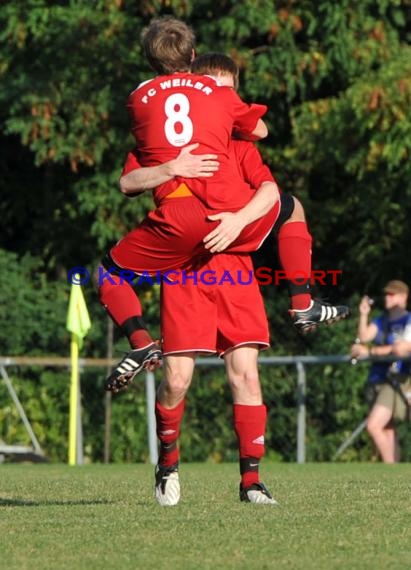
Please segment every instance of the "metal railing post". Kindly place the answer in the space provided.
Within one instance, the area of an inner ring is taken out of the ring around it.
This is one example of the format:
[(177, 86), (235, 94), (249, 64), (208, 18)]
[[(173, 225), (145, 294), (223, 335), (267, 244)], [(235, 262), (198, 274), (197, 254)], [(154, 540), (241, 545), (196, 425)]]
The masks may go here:
[(306, 373), (304, 365), (301, 361), (296, 361), (297, 377), (297, 463), (305, 463), (306, 453), (305, 445), (306, 425), (306, 409), (305, 405), (306, 387)]
[(32, 443), (34, 452), (39, 455), (43, 456), (43, 452), (39, 443), (34, 433), (30, 423), (26, 415), (22, 405), (20, 401), (4, 366), (0, 364), (0, 373), (2, 377), (10, 395), (15, 405), (20, 417), (29, 436)]

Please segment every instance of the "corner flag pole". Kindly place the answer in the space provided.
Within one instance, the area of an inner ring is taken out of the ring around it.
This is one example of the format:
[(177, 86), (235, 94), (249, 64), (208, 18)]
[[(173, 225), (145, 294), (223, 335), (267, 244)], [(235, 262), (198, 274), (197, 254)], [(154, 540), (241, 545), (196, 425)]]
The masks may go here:
[(76, 334), (72, 332), (70, 346), (71, 368), (70, 393), (69, 407), (70, 411), (69, 416), (69, 454), (68, 459), (69, 465), (76, 465), (77, 455), (77, 420), (79, 412), (78, 406), (79, 396), (78, 398), (79, 382), (79, 370), (78, 366), (79, 350), (78, 339)]
[(81, 282), (80, 275), (76, 274), (72, 282), (67, 318), (67, 330), (71, 332), (70, 353), (71, 370), (69, 408), (70, 406), (69, 426), (68, 465), (77, 465), (80, 454), (79, 453), (78, 436), (81, 431), (80, 406), (79, 371), (79, 351), (83, 345), (83, 340), (91, 326), (90, 318), (81, 288)]

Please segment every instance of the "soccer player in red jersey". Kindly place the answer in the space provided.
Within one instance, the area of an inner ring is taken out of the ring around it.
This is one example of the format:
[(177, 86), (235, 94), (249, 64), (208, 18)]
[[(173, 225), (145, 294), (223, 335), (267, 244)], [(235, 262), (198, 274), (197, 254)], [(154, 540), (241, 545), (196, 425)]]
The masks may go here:
[(253, 266), (249, 255), (215, 254), (197, 271), (181, 273), (177, 282), (163, 282), (161, 294), (161, 321), (162, 343), (164, 357), (163, 379), (158, 389), (156, 405), (157, 434), (160, 442), (159, 460), (156, 470), (155, 495), (160, 505), (169, 506), (178, 504), (180, 497), (178, 438), (185, 407), (185, 398), (192, 380), (196, 355), (217, 353), (224, 359), (227, 377), (233, 398), (233, 423), (238, 442), (240, 474), (240, 501), (262, 504), (277, 504), (260, 479), (259, 471), (260, 461), (265, 452), (265, 436), (267, 411), (263, 401), (257, 365), (259, 351), (269, 346), (268, 324), (259, 287), (253, 276)]
[[(99, 286), (100, 300), (116, 323), (120, 324), (128, 336), (133, 349), (116, 368), (112, 375), (115, 383), (117, 378), (128, 380), (145, 367), (154, 367), (161, 359), (161, 352), (148, 333), (141, 316), (141, 310), (131, 318), (127, 305), (131, 294), (115, 274), (123, 269), (151, 273), (185, 266), (197, 255), (205, 252), (203, 238), (220, 222), (208, 219), (208, 215), (230, 208), (237, 209), (242, 205), (231, 201), (233, 185), (239, 192), (247, 186), (228, 159), (228, 149), (233, 129), (242, 136), (258, 137), (265, 136), (268, 131), (260, 118), (267, 108), (261, 106), (244, 104), (232, 89), (220, 86), (211, 78), (187, 74), (194, 52), (194, 35), (186, 24), (167, 16), (153, 21), (146, 31), (143, 42), (146, 54), (152, 66), (162, 75), (139, 86), (129, 97), (129, 108), (143, 166), (155, 166), (168, 159), (175, 159), (183, 146), (198, 142), (200, 151), (216, 151), (219, 156), (219, 174), (206, 182), (200, 178), (184, 179), (175, 178), (153, 191), (157, 209), (149, 214), (138, 228), (123, 238), (102, 262), (107, 274)], [(262, 235), (268, 234), (278, 215), (279, 207), (273, 198), (270, 211), (259, 220), (262, 230), (257, 231), (250, 226), (250, 234), (239, 239), (235, 245), (239, 251), (260, 246)], [(177, 202), (169, 199), (177, 195), (183, 198)], [(113, 388), (109, 379), (108, 390)]]
[[(142, 318), (141, 306), (133, 288), (121, 272), (122, 268), (130, 269), (137, 274), (149, 274), (187, 267), (187, 258), (192, 265), (194, 257), (208, 252), (202, 239), (218, 224), (218, 220), (210, 221), (206, 218), (199, 219), (191, 234), (196, 233), (196, 244), (191, 243), (182, 231), (176, 238), (176, 220), (182, 220), (187, 209), (195, 209), (201, 202), (191, 194), (172, 192), (163, 201), (163, 206), (150, 214), (144, 223), (127, 235), (113, 248), (103, 262), (105, 269), (100, 268), (104, 277), (99, 279), (100, 299), (113, 319), (122, 329), (127, 336), (133, 349), (140, 355), (141, 348), (149, 347), (147, 366), (156, 365), (158, 347), (153, 343)], [(236, 252), (237, 243), (239, 252), (253, 242), (252, 249), (257, 249), (271, 230), (278, 216), (279, 210), (278, 202), (272, 207), (273, 202), (276, 198), (278, 189), (269, 172), (265, 167), (261, 171), (257, 168), (255, 172), (255, 184), (258, 189), (251, 200), (241, 208), (243, 224), (253, 220), (257, 222), (246, 225), (245, 229), (229, 249)], [(107, 389), (117, 392), (123, 385), (127, 385), (141, 369), (137, 370), (135, 352), (131, 351), (108, 378)], [(168, 253), (171, 232), (175, 250)], [(131, 155), (131, 164), (137, 164), (135, 155)], [(105, 270), (110, 270), (110, 274), (105, 277)], [(212, 215), (216, 210), (206, 210)], [(135, 261), (143, 259), (140, 266)], [(153, 216), (156, 220), (156, 224), (151, 223)], [(141, 169), (144, 178), (146, 170)], [(163, 212), (167, 211), (167, 219)], [(172, 218), (172, 224), (167, 220)], [(187, 242), (190, 248), (187, 252)], [(118, 275), (113, 274), (118, 269)]]
[[(241, 479), (239, 498), (243, 501), (264, 504), (277, 504), (259, 478), (259, 462), (265, 451), (264, 438), (266, 423), (266, 409), (263, 403), (257, 365), (258, 349), (268, 346), (268, 325), (260, 292), (255, 280), (248, 282), (252, 273), (252, 263), (248, 255), (223, 254), (209, 256), (209, 262), (193, 273), (174, 272), (187, 281), (183, 284), (173, 281), (162, 287), (162, 299), (161, 304), (163, 349), (167, 353), (164, 364), (164, 378), (159, 389), (156, 405), (157, 431), (160, 442), (160, 455), (156, 473), (156, 499), (162, 505), (173, 505), (178, 503), (180, 496), (178, 468), (179, 455), (177, 441), (184, 410), (184, 398), (191, 381), (196, 353), (220, 353), (225, 358), (227, 374), (233, 397), (233, 422), (238, 441)], [(196, 159), (188, 154), (187, 162), (180, 164), (178, 159), (170, 166), (140, 168), (136, 154), (130, 152), (123, 172), (131, 171), (122, 177), (122, 190), (127, 195), (132, 195), (138, 188), (147, 189), (158, 181), (171, 177), (175, 171), (212, 168), (208, 155), (205, 160), (207, 166), (189, 162)], [(242, 282), (233, 287), (230, 282), (217, 285), (205, 281), (208, 275), (225, 273), (234, 276), (240, 273)], [(197, 272), (200, 276), (200, 283), (195, 283)]]
[[(233, 89), (218, 84), (215, 79), (209, 76), (191, 73), (190, 65), (194, 57), (195, 36), (193, 32), (185, 23), (170, 17), (155, 19), (143, 34), (143, 47), (149, 63), (159, 75), (139, 85), (130, 95), (127, 104), (132, 124), (132, 132), (135, 138), (141, 166), (151, 166), (161, 164), (176, 157), (180, 149), (188, 144), (199, 143), (198, 154), (213, 153), (219, 156), (220, 168), (210, 180), (191, 178), (187, 183), (192, 193), (211, 209), (221, 210), (229, 208), (234, 211), (237, 207), (238, 195), (248, 187), (236, 168), (229, 159), (229, 149), (233, 130), (243, 137), (264, 138), (268, 132), (261, 118), (266, 113), (266, 106), (244, 103)], [(154, 189), (154, 197), (157, 204), (167, 195), (178, 187), (183, 180), (178, 177)]]
[[(191, 382), (195, 355), (200, 352), (219, 352), (224, 357), (234, 402), (234, 423), (239, 445), (241, 481), (240, 498), (244, 501), (266, 504), (276, 504), (259, 478), (259, 461), (264, 453), (264, 437), (266, 418), (258, 377), (257, 363), (258, 349), (268, 345), (268, 328), (263, 306), (256, 282), (246, 284), (242, 281), (234, 286), (230, 281), (212, 285), (200, 279), (208, 273), (226, 274), (253, 273), (249, 256), (229, 255), (215, 255), (199, 270), (200, 282), (197, 281), (197, 273), (183, 274), (184, 283), (174, 281), (163, 286), (161, 304), (163, 349), (165, 356), (164, 379), (160, 387), (156, 405), (157, 431), (160, 442), (160, 457), (156, 472), (156, 498), (161, 505), (175, 505), (180, 499), (180, 488), (178, 470), (179, 455), (177, 441), (184, 410), (184, 398)], [(150, 168), (141, 168), (136, 153), (130, 153), (121, 180), (122, 191), (127, 195), (166, 181), (180, 171), (177, 164), (165, 164)], [(244, 177), (257, 187), (273, 180), (254, 146), (236, 140), (231, 148), (235, 149), (234, 161)], [(293, 204), (282, 208), (282, 221), (287, 226), (287, 217), (292, 214), (288, 221), (304, 225), (305, 233), (294, 231), (285, 236), (285, 241), (294, 236), (294, 247), (302, 247), (297, 238), (304, 238), (305, 255), (311, 260), (310, 250), (311, 238), (306, 227), (302, 207), (296, 200), (296, 209), (292, 212)], [(211, 154), (197, 159), (197, 165), (206, 176), (217, 167)], [(247, 217), (239, 211), (235, 224), (229, 224), (232, 231), (229, 241), (233, 241), (246, 224)], [(223, 247), (217, 230), (205, 238), (211, 249)], [(231, 222), (236, 215), (226, 214), (213, 216), (224, 221), (228, 218)], [(303, 301), (300, 293), (293, 296), (294, 302)], [(186, 163), (185, 168), (192, 174), (194, 165)], [(191, 159), (188, 146), (183, 152)], [(178, 194), (169, 198), (180, 199)]]
[[(148, 223), (142, 224), (122, 239), (110, 252), (112, 257), (106, 257), (103, 263), (109, 272), (100, 267), (99, 290), (100, 298), (113, 319), (122, 329), (127, 336), (132, 347), (139, 351), (142, 345), (152, 346), (152, 341), (142, 318), (141, 306), (132, 286), (125, 278), (120, 268), (128, 268), (139, 274), (155, 274), (173, 269), (180, 269), (187, 266), (186, 259), (177, 248), (170, 254), (166, 254), (169, 243), (168, 233), (172, 226), (162, 223), (161, 214), (167, 208), (176, 216), (184, 216), (185, 209), (197, 207), (199, 201), (196, 197), (173, 192), (164, 199), (164, 206), (148, 216), (157, 216), (158, 223), (154, 225)], [(250, 237), (242, 238), (246, 244), (254, 240), (254, 249), (257, 249), (271, 229), (278, 215), (279, 207), (276, 205), (275, 217), (272, 216), (272, 205), (278, 191), (275, 183), (264, 167), (262, 175), (257, 167), (255, 181), (257, 189), (252, 200), (243, 207), (244, 223), (263, 215), (268, 211), (270, 216), (260, 217), (255, 224), (249, 224), (246, 228)], [(129, 383), (138, 371), (133, 362), (134, 354), (128, 354), (113, 372), (108, 380), (107, 389), (117, 391)], [(202, 240), (208, 232), (207, 224), (217, 225), (218, 221), (210, 222), (205, 219), (202, 225), (193, 229), (198, 235), (196, 247), (192, 247), (193, 252), (202, 255), (208, 252)], [(143, 181), (141, 187), (144, 188), (144, 179), (149, 176), (145, 173), (152, 167), (138, 169)], [(131, 154), (126, 166), (131, 164), (135, 168), (138, 163), (135, 155)], [(136, 267), (135, 260), (142, 258), (140, 251), (144, 251), (144, 265)], [(182, 233), (180, 242), (182, 248), (186, 247), (185, 237)], [(158, 233), (159, 226), (165, 229), (158, 240)], [(151, 361), (152, 353), (149, 353), (149, 366), (157, 363)], [(195, 258), (192, 253), (189, 261), (191, 266)], [(254, 226), (259, 224), (260, 220), (263, 231)], [(118, 267), (118, 275), (113, 274)], [(137, 184), (133, 192), (139, 189)], [(120, 265), (117, 259), (121, 256)], [(171, 255), (175, 256), (170, 262)], [(158, 168), (155, 175), (158, 176)], [(183, 248), (183, 254), (187, 252)]]
[[(272, 207), (263, 211), (255, 209), (251, 203), (244, 207), (255, 191), (243, 181), (242, 173), (236, 162), (229, 159), (231, 145), (230, 141), (226, 154), (218, 154), (220, 169), (206, 184), (200, 179), (192, 179), (181, 182), (178, 177), (160, 186), (154, 194), (159, 207), (147, 217), (141, 225), (122, 239), (110, 252), (102, 264), (111, 272), (125, 268), (133, 270), (137, 273), (162, 271), (185, 266), (195, 256), (202, 253), (208, 248), (212, 251), (221, 251), (229, 246), (229, 252), (253, 251), (258, 248), (271, 230), (279, 214), (279, 201), (273, 193)], [(141, 317), (141, 308), (135, 307), (134, 313), (130, 302), (132, 291), (124, 292), (126, 285), (119, 287), (118, 281), (105, 280), (100, 286), (100, 299), (116, 322), (121, 325), (128, 337), (133, 349), (115, 370), (108, 384), (108, 389), (115, 389), (116, 384), (129, 382), (142, 368), (156, 364), (161, 353), (148, 334)], [(311, 327), (317, 322), (330, 322), (348, 314), (347, 307), (327, 307), (323, 304), (312, 304), (305, 310), (294, 307), (293, 317), (297, 328)], [(222, 232), (227, 225), (227, 218), (233, 220), (233, 214), (223, 210), (240, 210), (243, 214), (243, 230), (233, 242), (232, 236)], [(241, 181), (234, 194), (228, 191), (224, 194), (222, 180), (217, 175), (224, 167), (225, 171), (230, 173), (230, 181)], [(156, 98), (157, 89), (151, 85), (146, 97), (142, 91), (139, 95), (140, 106), (148, 105), (149, 97)], [(311, 299), (307, 292), (307, 285), (303, 284), (301, 289), (293, 296)], [(167, 123), (170, 119), (166, 100), (160, 98), (168, 113), (163, 130), (166, 135)], [(156, 155), (152, 146), (139, 135), (148, 157), (147, 147)], [(173, 86), (173, 82), (162, 87), (156, 86), (166, 91)], [(207, 209), (205, 203), (214, 206), (214, 211)], [(175, 107), (179, 112), (181, 101)], [(207, 233), (206, 244), (202, 240)], [(178, 117), (185, 122), (186, 118)], [(170, 200), (177, 197), (181, 200)]]

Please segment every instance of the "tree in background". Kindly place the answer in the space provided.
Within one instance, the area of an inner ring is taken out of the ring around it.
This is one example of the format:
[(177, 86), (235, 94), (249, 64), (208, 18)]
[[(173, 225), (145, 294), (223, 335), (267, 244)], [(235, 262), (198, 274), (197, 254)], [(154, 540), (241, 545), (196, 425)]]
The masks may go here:
[[(117, 182), (126, 152), (132, 145), (124, 103), (130, 90), (151, 75), (139, 48), (140, 31), (153, 16), (171, 13), (188, 21), (198, 33), (198, 51), (221, 50), (234, 57), (242, 69), (241, 94), (245, 99), (267, 103), (270, 138), (259, 146), (283, 188), (296, 194), (305, 204), (314, 240), (314, 267), (344, 271), (337, 287), (327, 287), (320, 293), (356, 304), (356, 294), (367, 291), (374, 295), (388, 278), (394, 276), (409, 281), (411, 260), (405, 252), (411, 236), (407, 218), (411, 197), (410, 177), (411, 119), (410, 38), (411, 0), (354, 0), (328, 1), (260, 0), (184, 1), (84, 0), (53, 2), (43, 0), (17, 1), (5, 0), (0, 11), (0, 173), (2, 234), (0, 248), (12, 253), (4, 253), (4, 267), (16, 277), (20, 269), (25, 273), (15, 297), (27, 299), (13, 311), (13, 324), (0, 331), (4, 351), (11, 353), (67, 354), (66, 338), (51, 332), (63, 329), (68, 291), (66, 269), (82, 264), (91, 270), (105, 248), (135, 225), (152, 205), (150, 195), (126, 201), (117, 190)], [(272, 326), (273, 351), (280, 354), (346, 352), (356, 331), (353, 320), (302, 341), (284, 321), (286, 307), (285, 292), (263, 287)], [(281, 441), (281, 453), (288, 459), (287, 436), (293, 429), (293, 377), (274, 368), (267, 375), (268, 396), (283, 424), (273, 441)], [(317, 442), (351, 425), (350, 418), (336, 413), (324, 414), (324, 406), (334, 409), (329, 397), (329, 384), (313, 379), (315, 411), (325, 417), (311, 426)], [(94, 327), (85, 347), (89, 355), (105, 355), (105, 316), (96, 304), (92, 310)], [(332, 369), (323, 378), (337, 377), (348, 406), (355, 371), (343, 375)], [(0, 308), (5, 320), (10, 319), (10, 286), (5, 276), (0, 288)], [(149, 319), (157, 325), (157, 290), (146, 294)], [(271, 264), (272, 253), (262, 250), (258, 255), (260, 264)], [(91, 286), (85, 293), (89, 304), (95, 303)], [(92, 389), (86, 396), (94, 406)], [(33, 347), (33, 333), (40, 341)], [(32, 264), (30, 275), (25, 271)]]

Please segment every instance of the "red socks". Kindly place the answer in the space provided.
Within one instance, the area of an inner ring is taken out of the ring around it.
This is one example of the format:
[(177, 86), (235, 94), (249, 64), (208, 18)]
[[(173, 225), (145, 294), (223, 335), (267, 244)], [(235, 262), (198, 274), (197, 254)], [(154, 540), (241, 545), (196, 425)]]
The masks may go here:
[(100, 302), (106, 309), (113, 320), (123, 331), (127, 335), (131, 348), (143, 348), (154, 341), (147, 331), (146, 326), (142, 317), (142, 309), (137, 295), (129, 283), (121, 277), (114, 275), (110, 275), (110, 279), (104, 279), (99, 288), (99, 296)]
[(157, 425), (157, 436), (160, 442), (160, 446), (159, 465), (167, 467), (171, 466), (179, 461), (179, 450), (177, 446), (177, 442), (179, 435), (181, 422), (183, 417), (185, 406), (185, 399), (174, 408), (170, 409), (166, 408), (157, 400), (155, 406), (155, 410)]
[(291, 299), (291, 309), (303, 310), (308, 308), (311, 302), (310, 286), (311, 270), (311, 257), (312, 237), (308, 230), (306, 222), (290, 222), (281, 226), (278, 235), (278, 255), (281, 264), (288, 277), (289, 290)]
[(264, 438), (267, 414), (265, 405), (252, 406), (233, 404), (233, 413), (234, 427), (238, 440), (240, 464), (241, 482), (244, 487), (248, 487), (255, 483), (259, 483), (259, 462), (265, 451)]
[[(267, 414), (265, 405), (253, 406), (234, 404), (233, 408), (234, 420), (234, 428), (238, 439), (240, 463), (241, 483), (245, 488), (259, 482), (259, 462), (265, 451), (264, 438)], [(166, 467), (172, 466), (179, 461), (179, 451), (177, 444), (185, 407), (185, 399), (173, 409), (165, 408), (157, 399), (155, 407), (157, 426), (157, 436), (160, 442), (160, 449), (159, 464)]]

